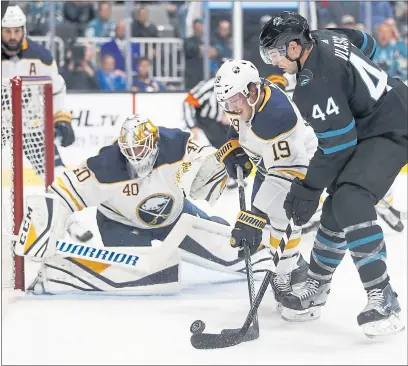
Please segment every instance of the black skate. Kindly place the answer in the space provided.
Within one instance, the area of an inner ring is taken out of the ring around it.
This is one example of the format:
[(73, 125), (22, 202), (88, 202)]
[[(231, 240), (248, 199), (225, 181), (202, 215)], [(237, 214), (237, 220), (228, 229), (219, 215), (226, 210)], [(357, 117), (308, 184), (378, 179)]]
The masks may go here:
[(276, 309), (280, 314), (282, 310), (281, 302), (284, 296), (291, 292), (295, 286), (302, 284), (306, 281), (307, 277), (308, 267), (308, 263), (304, 259), (300, 253), (299, 258), (297, 262), (297, 268), (291, 272), (287, 274), (278, 274), (274, 273), (271, 280), (271, 285), (274, 292), (274, 296), (277, 304)]
[(391, 335), (397, 333), (405, 328), (404, 324), (399, 315), (401, 311), (397, 298), (397, 294), (392, 289), (390, 283), (383, 289), (373, 289), (368, 292), (368, 303), (362, 312), (358, 315), (357, 320), (359, 326), (361, 326), (364, 332), (368, 337), (373, 338), (379, 336)]
[(284, 320), (294, 322), (300, 322), (318, 319), (320, 316), (321, 308), (326, 302), (330, 290), (331, 282), (329, 281), (321, 281), (308, 277), (305, 284), (298, 289), (296, 289), (282, 298), (281, 302), (282, 310), (281, 315)]

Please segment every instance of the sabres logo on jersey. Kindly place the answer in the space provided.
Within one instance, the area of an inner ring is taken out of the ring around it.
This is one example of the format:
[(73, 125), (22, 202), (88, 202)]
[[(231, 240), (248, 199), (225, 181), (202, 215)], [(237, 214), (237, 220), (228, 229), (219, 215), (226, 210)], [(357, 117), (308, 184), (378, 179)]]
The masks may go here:
[(174, 199), (171, 195), (158, 193), (160, 194), (155, 194), (148, 197), (141, 202), (136, 209), (136, 213), (140, 220), (149, 226), (155, 227), (160, 226), (165, 222), (170, 215), (174, 204)]

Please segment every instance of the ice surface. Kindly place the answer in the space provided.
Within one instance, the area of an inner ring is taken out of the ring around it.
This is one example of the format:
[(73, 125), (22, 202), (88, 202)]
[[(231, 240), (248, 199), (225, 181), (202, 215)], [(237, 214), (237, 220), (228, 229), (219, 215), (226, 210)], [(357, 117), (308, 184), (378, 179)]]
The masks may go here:
[[(2, 364), (62, 364), (69, 365), (84, 364), (101, 365), (138, 364), (268, 364), (272, 365), (295, 364), (307, 365), (330, 364), (407, 364), (407, 331), (382, 341), (368, 339), (363, 335), (356, 322), (356, 317), (366, 304), (366, 296), (349, 255), (347, 255), (333, 279), (332, 292), (319, 320), (300, 324), (286, 323), (276, 314), (273, 296), (268, 292), (259, 310), (260, 339), (227, 349), (215, 350), (196, 350), (191, 345), (189, 327), (194, 320), (201, 319), (207, 323), (206, 331), (218, 332), (224, 328), (241, 326), (249, 309), (246, 283), (230, 275), (210, 271), (188, 264), (182, 264), (183, 289), (180, 294), (169, 296), (144, 297), (98, 296), (33, 296), (3, 293), (2, 332)], [(398, 292), (405, 320), (407, 304), (407, 230), (399, 234), (391, 230), (381, 221), (385, 232), (388, 251), (389, 272), (394, 289)], [(238, 208), (237, 191), (228, 192), (210, 212), (220, 213), (230, 221), (234, 221)], [(397, 177), (394, 206), (407, 210), (407, 175)], [(314, 235), (310, 234), (303, 239), (302, 251), (308, 260)], [(34, 274), (30, 271), (28, 282)], [(92, 219), (86, 218), (92, 226)]]

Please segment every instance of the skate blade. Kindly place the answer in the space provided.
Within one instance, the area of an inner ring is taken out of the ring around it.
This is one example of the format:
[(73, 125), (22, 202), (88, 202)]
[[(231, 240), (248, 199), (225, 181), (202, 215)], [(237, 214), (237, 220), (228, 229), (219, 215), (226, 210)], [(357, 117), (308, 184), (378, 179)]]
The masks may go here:
[(277, 302), (276, 305), (276, 311), (281, 315), (283, 311), (283, 308), (281, 303)]
[(397, 313), (392, 313), (389, 318), (373, 322), (368, 323), (361, 325), (364, 333), (368, 338), (374, 339), (397, 334), (405, 329), (405, 325)]
[(321, 312), (321, 307), (314, 307), (301, 311), (286, 308), (282, 306), (281, 316), (283, 320), (290, 322), (305, 322), (315, 320), (319, 318), (320, 318)]

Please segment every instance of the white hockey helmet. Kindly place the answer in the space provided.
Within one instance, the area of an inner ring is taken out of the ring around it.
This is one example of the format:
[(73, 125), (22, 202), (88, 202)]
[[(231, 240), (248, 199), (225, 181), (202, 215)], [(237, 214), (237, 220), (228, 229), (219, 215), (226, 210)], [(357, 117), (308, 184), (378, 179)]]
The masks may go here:
[(22, 10), (17, 4), (13, 6), (8, 6), (6, 11), (2, 19), (1, 24), (2, 28), (16, 28), (23, 27), (23, 37), (17, 45), (13, 46), (8, 45), (2, 38), (2, 47), (6, 52), (11, 51), (15, 52), (20, 50), (22, 43), (26, 37), (26, 16)]
[(144, 177), (150, 174), (157, 159), (158, 151), (159, 129), (146, 117), (139, 115), (134, 115), (129, 117), (124, 121), (120, 131), (118, 142), (121, 151), (133, 168), (138, 178)]
[[(235, 96), (240, 93), (247, 99), (249, 105), (253, 110), (251, 120), (255, 113), (254, 107), (259, 100), (260, 92), (260, 88), (262, 83), (258, 69), (254, 66), (252, 62), (245, 60), (227, 60), (220, 68), (215, 76), (214, 89), (218, 103), (219, 103), (226, 113), (230, 114), (234, 114), (230, 107), (229, 102)], [(251, 103), (250, 98), (250, 92), (248, 87), (250, 83), (254, 83), (258, 90), (258, 96), (255, 102)]]
[(1, 23), (2, 28), (11, 28), (24, 27), (25, 29), (26, 23), (26, 17), (24, 13), (21, 8), (17, 5), (13, 5), (15, 6), (8, 6), (3, 18), (2, 19), (2, 25)]

